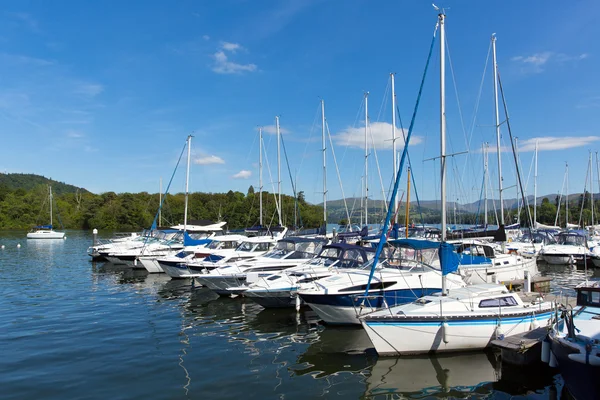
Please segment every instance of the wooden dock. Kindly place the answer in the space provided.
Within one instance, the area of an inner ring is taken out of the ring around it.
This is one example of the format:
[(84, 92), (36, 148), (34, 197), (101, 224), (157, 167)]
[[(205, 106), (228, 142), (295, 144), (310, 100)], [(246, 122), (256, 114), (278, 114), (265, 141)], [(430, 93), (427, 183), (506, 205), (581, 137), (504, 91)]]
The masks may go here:
[(548, 327), (541, 327), (536, 329), (523, 333), (506, 337), (502, 340), (495, 340), (491, 341), (491, 346), (501, 349), (502, 361), (512, 364), (524, 365), (541, 360), (541, 343), (548, 333)]

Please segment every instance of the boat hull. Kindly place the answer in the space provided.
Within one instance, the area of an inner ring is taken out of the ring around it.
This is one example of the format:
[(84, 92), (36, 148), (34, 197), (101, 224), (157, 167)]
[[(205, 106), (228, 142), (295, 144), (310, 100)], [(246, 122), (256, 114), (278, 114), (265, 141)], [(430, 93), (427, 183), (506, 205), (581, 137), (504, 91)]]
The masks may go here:
[(445, 352), (481, 350), (487, 347), (491, 340), (495, 339), (499, 324), (504, 333), (512, 335), (530, 331), (534, 318), (539, 326), (546, 325), (552, 314), (551, 310), (537, 314), (530, 313), (519, 315), (499, 318), (495, 317), (481, 317), (441, 319), (437, 318), (396, 318), (392, 317), (388, 320), (383, 318), (371, 319), (365, 317), (361, 321), (378, 354), (382, 356), (413, 355), (434, 352)]
[(65, 233), (63, 232), (47, 231), (38, 231), (34, 232), (30, 232), (27, 234), (27, 238), (30, 239), (64, 239), (65, 237)]
[(296, 294), (297, 288), (288, 288), (290, 289), (266, 290), (248, 290), (244, 291), (244, 296), (250, 299), (265, 308), (283, 308), (294, 307), (296, 304)]
[(340, 325), (360, 325), (359, 315), (364, 315), (378, 309), (390, 307), (411, 302), (420, 297), (442, 291), (441, 288), (424, 288), (415, 290), (409, 289), (402, 289), (382, 291), (371, 291), (368, 298), (364, 299), (364, 292), (359, 292), (344, 294), (311, 294), (303, 292), (299, 295), (305, 303), (314, 310), (325, 323)]
[(588, 399), (596, 398), (600, 392), (600, 366), (587, 365), (573, 360), (568, 355), (575, 354), (574, 350), (564, 345), (558, 339), (550, 339), (551, 350), (556, 358), (561, 374), (570, 393), (577, 399)]
[(211, 290), (216, 293), (222, 296), (228, 296), (232, 294), (231, 292), (226, 289), (233, 287), (238, 287), (244, 284), (246, 280), (245, 276), (226, 275), (222, 276), (210, 275), (204, 276), (196, 276), (195, 281)]
[(149, 272), (147, 273), (164, 273), (163, 269), (158, 262), (156, 258), (148, 258), (142, 257), (137, 260), (137, 266), (141, 266)]
[(159, 262), (160, 266), (165, 273), (169, 276), (174, 279), (181, 279), (190, 277), (190, 272), (184, 263), (175, 264), (171, 263), (166, 264), (162, 262)]

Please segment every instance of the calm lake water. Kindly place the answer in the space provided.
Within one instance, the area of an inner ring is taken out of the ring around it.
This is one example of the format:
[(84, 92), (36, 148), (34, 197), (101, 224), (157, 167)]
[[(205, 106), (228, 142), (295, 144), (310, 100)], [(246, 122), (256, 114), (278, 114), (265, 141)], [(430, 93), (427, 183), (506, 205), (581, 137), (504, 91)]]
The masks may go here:
[[(26, 240), (24, 232), (0, 232), (0, 284), (0, 397), (4, 399), (116, 399), (149, 398), (155, 399), (216, 398), (261, 399), (356, 398), (508, 398), (515, 396), (534, 399), (562, 398), (562, 378), (543, 365), (525, 368), (503, 366), (495, 353), (474, 353), (441, 357), (405, 358), (377, 358), (363, 329), (335, 328), (321, 325), (310, 310), (267, 310), (243, 298), (220, 298), (204, 288), (193, 288), (188, 280), (174, 281), (163, 275), (151, 275), (106, 264), (90, 262), (85, 250), (91, 244), (91, 234), (84, 232), (67, 232), (68, 240)], [(571, 287), (583, 278), (585, 272), (564, 268), (540, 268), (556, 278), (554, 290)]]

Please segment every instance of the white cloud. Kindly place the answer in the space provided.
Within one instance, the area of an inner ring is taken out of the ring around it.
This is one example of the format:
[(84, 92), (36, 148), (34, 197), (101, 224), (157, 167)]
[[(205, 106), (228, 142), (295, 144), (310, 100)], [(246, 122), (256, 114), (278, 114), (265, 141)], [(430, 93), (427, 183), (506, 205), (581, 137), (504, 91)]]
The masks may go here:
[(82, 138), (85, 136), (83, 132), (72, 130), (68, 130), (66, 133), (66, 135), (70, 138)]
[(572, 137), (567, 136), (563, 137), (541, 137), (524, 140), (519, 142), (519, 151), (522, 152), (534, 151), (536, 140), (538, 143), (538, 151), (546, 151), (561, 150), (570, 148), (587, 146), (595, 142), (600, 141), (600, 136), (594, 136)]
[(223, 164), (225, 164), (225, 161), (221, 158), (217, 156), (213, 155), (204, 155), (206, 156), (201, 156), (193, 160), (194, 163), (200, 165)]
[(242, 46), (237, 43), (221, 42), (220, 48), (213, 55), (214, 63), (212, 71), (221, 74), (239, 74), (245, 72), (254, 72), (257, 70), (257, 66), (253, 63), (243, 64), (237, 63), (230, 60), (230, 56), (228, 53), (234, 54), (239, 50), (245, 50)]
[[(536, 140), (538, 144), (538, 151), (550, 151), (563, 150), (571, 148), (588, 146), (595, 142), (600, 141), (600, 136), (588, 136), (576, 137), (572, 136), (552, 137), (539, 137), (519, 141), (519, 153), (535, 151)], [(512, 152), (512, 147), (508, 146), (501, 146), (501, 152)], [(496, 152), (496, 146), (489, 146), (489, 152)], [(482, 150), (478, 148), (477, 152), (481, 152)]]
[[(385, 122), (376, 122), (370, 124), (369, 129), (368, 145), (370, 149), (374, 145), (376, 149), (392, 149), (392, 124)], [(340, 145), (364, 149), (365, 140), (364, 137), (364, 126), (362, 127), (349, 127), (333, 136), (333, 140)], [(396, 128), (396, 144), (398, 149), (403, 148), (404, 139), (401, 128)], [(414, 145), (422, 143), (422, 137), (412, 135), (410, 145)]]
[(56, 64), (56, 61), (32, 57), (27, 56), (18, 54), (0, 53), (0, 58), (3, 64), (9, 63), (14, 64), (25, 65), (40, 66), (38, 67), (48, 66)]
[(221, 49), (234, 53), (238, 50), (239, 50), (243, 49), (241, 45), (237, 43), (225, 42), (221, 42)]
[(74, 93), (82, 95), (89, 97), (94, 97), (98, 95), (104, 91), (104, 87), (100, 84), (90, 83), (78, 83), (74, 89)]
[(232, 178), (237, 179), (247, 179), (251, 177), (252, 176), (252, 172), (248, 170), (242, 170), (232, 176)]
[(203, 34), (202, 39), (206, 41), (210, 40), (210, 36), (208, 35), (204, 35)]
[[(272, 124), (274, 125), (270, 125), (262, 126), (262, 128), (263, 132), (269, 134), (275, 134), (277, 133), (276, 129), (276, 125)], [(283, 134), (289, 134), (290, 132), (289, 130), (280, 126), (280, 133)]]
[(512, 57), (512, 61), (520, 63), (524, 68), (524, 72), (540, 73), (544, 71), (544, 66), (552, 62), (557, 63), (574, 62), (586, 59), (589, 56), (586, 52), (578, 55), (569, 55), (562, 53), (558, 53), (550, 51), (544, 51), (546, 52), (535, 53), (528, 56), (518, 56)]

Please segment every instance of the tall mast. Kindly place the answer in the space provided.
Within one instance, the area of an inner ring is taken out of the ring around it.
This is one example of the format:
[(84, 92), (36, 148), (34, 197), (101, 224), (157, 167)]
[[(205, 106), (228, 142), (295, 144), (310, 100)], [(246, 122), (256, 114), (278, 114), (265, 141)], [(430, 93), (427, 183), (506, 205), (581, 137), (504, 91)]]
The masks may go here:
[(368, 198), (369, 194), (368, 179), (368, 158), (369, 154), (368, 149), (368, 97), (369, 93), (367, 91), (364, 96), (365, 96), (365, 173), (364, 178), (365, 196), (364, 205), (365, 221), (365, 225), (368, 225)]
[(536, 139), (535, 148), (535, 158), (534, 179), (534, 228), (538, 227), (537, 226), (537, 186), (538, 164), (538, 142)]
[(591, 222), (592, 228), (593, 230), (594, 222), (594, 217), (593, 196), (593, 170), (592, 165), (593, 159), (591, 151), (590, 152), (589, 158), (590, 170), (590, 197), (591, 217)]
[(499, 192), (500, 214), (500, 226), (504, 225), (503, 188), (502, 189), (503, 184), (501, 158), (500, 128), (499, 114), (498, 101), (498, 83), (496, 53), (496, 38), (494, 33), (491, 39), (492, 40), (493, 58), (494, 89), (495, 118), (496, 135), (497, 143), (498, 169)]
[(53, 229), (53, 225), (52, 208), (53, 199), (51, 187), (49, 184), (49, 192), (50, 210), (50, 229)]
[(568, 163), (566, 163), (566, 204), (565, 208), (566, 212), (566, 221), (565, 225), (567, 230), (569, 229), (568, 224), (568, 219), (569, 199), (569, 195), (568, 176)]
[(324, 100), (321, 100), (322, 125), (322, 142), (323, 164), (323, 218), (325, 226), (325, 231), (327, 228), (327, 196), (326, 163), (326, 152), (325, 123), (325, 115)]
[(281, 140), (280, 135), (279, 116), (275, 116), (276, 122), (277, 144), (277, 149), (278, 171), (278, 207), (277, 212), (278, 210), (279, 226), (283, 225), (282, 220), (282, 216), (281, 193), (281, 171), (280, 152), (280, 148)]
[(488, 155), (489, 145), (486, 141), (483, 146), (484, 146), (483, 150), (484, 156), (484, 229), (487, 229), (488, 221), (488, 202), (487, 195), (488, 191), (487, 187), (488, 171)]
[[(520, 222), (520, 209), (521, 203), (520, 205), (519, 187), (518, 182), (517, 180), (517, 184), (515, 186), (516, 190), (517, 210), (517, 222), (521, 223)], [(518, 137), (514, 137), (514, 144), (517, 163), (516, 168), (518, 172), (519, 165), (518, 146)], [(518, 180), (518, 176), (517, 179)]]
[(409, 227), (410, 205), (410, 188), (411, 170), (409, 166), (407, 169), (407, 196), (406, 205), (405, 226), (405, 237), (408, 238), (409, 236)]
[[(390, 73), (391, 80), (392, 102), (392, 139), (393, 161), (393, 181), (395, 182), (398, 171), (397, 170), (397, 159), (396, 136), (396, 105), (395, 82), (395, 73)], [(394, 202), (394, 215), (397, 215), (398, 207), (398, 201), (397, 196)]]
[[(445, 24), (445, 15), (441, 12), (438, 17), (440, 26), (440, 143), (441, 149), (440, 153), (441, 181), (441, 241), (446, 242), (446, 167), (445, 163), (446, 151), (446, 135), (445, 102)], [(442, 295), (447, 295), (446, 280), (445, 275), (443, 275), (442, 282)]]
[(263, 144), (262, 127), (260, 127), (259, 130), (259, 224), (262, 228), (263, 224), (263, 202), (262, 193), (263, 189), (262, 174), (262, 148)]
[(188, 230), (187, 229), (188, 204), (189, 190), (189, 176), (191, 156), (191, 143), (192, 135), (189, 135), (187, 139), (187, 166), (186, 173), (185, 196), (184, 219), (184, 231)]
[[(159, 205), (162, 205), (162, 177), (160, 177), (159, 180)], [(159, 207), (158, 226), (159, 227), (161, 226), (162, 212), (162, 207)]]

